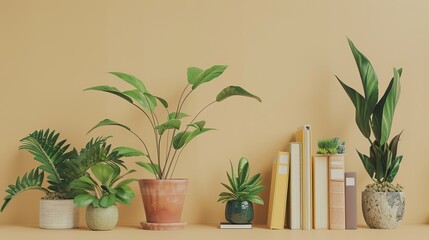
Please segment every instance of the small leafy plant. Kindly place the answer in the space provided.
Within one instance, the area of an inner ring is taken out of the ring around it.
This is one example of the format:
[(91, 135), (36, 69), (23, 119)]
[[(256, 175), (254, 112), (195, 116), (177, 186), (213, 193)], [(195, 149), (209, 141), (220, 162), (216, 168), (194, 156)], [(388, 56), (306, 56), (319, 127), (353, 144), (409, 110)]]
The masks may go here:
[(334, 137), (330, 139), (326, 139), (320, 140), (318, 142), (318, 148), (319, 148), (317, 152), (319, 154), (344, 154), (345, 150), (345, 141), (344, 141), (341, 143), (339, 143), (339, 139), (338, 137)]
[[(81, 192), (70, 188), (70, 183), (74, 180), (84, 175), (89, 168), (97, 163), (102, 162), (113, 164), (123, 165), (123, 161), (120, 159), (121, 155), (116, 151), (110, 151), (111, 145), (107, 145), (107, 137), (100, 137), (95, 139), (91, 139), (79, 154), (75, 149), (67, 151), (70, 145), (66, 144), (66, 140), (59, 141), (60, 134), (48, 129), (33, 132), (26, 137), (20, 140), (23, 144), (18, 148), (21, 150), (26, 150), (32, 154), (34, 158), (41, 165), (22, 176), (17, 178), (15, 184), (9, 184), (6, 192), (9, 194), (4, 198), (4, 202), (1, 208), (1, 212), (7, 207), (10, 201), (18, 195), (28, 190), (39, 190), (45, 193), (44, 199), (71, 199)], [(47, 174), (47, 179), (48, 186), (44, 187), (45, 174)]]
[(393, 68), (393, 76), (383, 96), (379, 99), (378, 86), (378, 78), (369, 60), (358, 50), (350, 39), (348, 39), (349, 44), (359, 70), (360, 76), (364, 91), (364, 97), (354, 89), (348, 86), (336, 76), (337, 79), (351, 100), (356, 110), (355, 120), (358, 127), (363, 135), (370, 143), (369, 156), (357, 151), (360, 158), (367, 172), (373, 181), (378, 184), (382, 184), (386, 182), (390, 184), (398, 173), (399, 167), (403, 157), (397, 154), (397, 149), (401, 133), (392, 138), (390, 142), (388, 141), (390, 134), (393, 118), (400, 94), (400, 78), (402, 73), (402, 69)]
[(92, 176), (89, 174), (82, 176), (71, 183), (71, 188), (78, 190), (83, 193), (78, 194), (74, 199), (74, 203), (78, 206), (86, 206), (91, 205), (97, 208), (107, 208), (117, 203), (129, 205), (131, 200), (135, 195), (129, 185), (132, 182), (137, 180), (135, 179), (122, 179), (128, 174), (135, 172), (135, 170), (130, 170), (120, 176), (121, 171), (120, 167), (116, 165), (101, 163), (99, 163), (91, 167)]
[[(221, 102), (230, 97), (235, 96), (240, 96), (249, 97), (261, 102), (261, 99), (238, 86), (230, 86), (225, 88), (217, 95), (215, 99), (203, 107), (187, 124), (183, 124), (185, 118), (190, 116), (182, 111), (183, 106), (193, 92), (203, 84), (207, 83), (220, 76), (226, 70), (227, 66), (223, 65), (215, 65), (205, 70), (195, 67), (189, 67), (187, 70), (187, 84), (181, 94), (177, 105), (173, 111), (168, 110), (169, 105), (166, 100), (151, 93), (146, 87), (143, 82), (134, 76), (129, 74), (118, 72), (112, 72), (110, 73), (134, 87), (131, 90), (121, 91), (114, 87), (110, 86), (97, 86), (85, 89), (106, 92), (121, 98), (138, 109), (146, 118), (153, 130), (153, 138), (156, 149), (156, 153), (152, 154), (147, 146), (147, 139), (145, 140), (129, 127), (125, 125), (109, 119), (103, 120), (91, 129), (88, 133), (99, 127), (106, 126), (117, 126), (126, 130), (136, 137), (143, 145), (143, 151), (125, 147), (121, 149), (120, 154), (128, 156), (137, 156), (146, 157), (149, 162), (136, 162), (141, 166), (153, 174), (158, 179), (168, 179), (172, 177), (182, 152), (191, 141), (197, 136), (215, 129), (206, 127), (206, 121), (197, 119), (202, 112), (213, 104)], [(159, 117), (156, 111), (159, 104), (165, 111), (165, 115), (164, 119)]]
[(224, 183), (220, 183), (230, 192), (220, 192), (218, 202), (224, 203), (228, 201), (233, 200), (249, 201), (258, 204), (264, 204), (263, 199), (257, 195), (266, 187), (260, 185), (261, 181), (262, 181), (259, 173), (249, 178), (250, 166), (248, 160), (243, 157), (239, 160), (237, 175), (235, 175), (234, 169), (231, 161), (230, 163), (231, 169), (231, 173), (227, 173), (228, 180), (230, 185)]

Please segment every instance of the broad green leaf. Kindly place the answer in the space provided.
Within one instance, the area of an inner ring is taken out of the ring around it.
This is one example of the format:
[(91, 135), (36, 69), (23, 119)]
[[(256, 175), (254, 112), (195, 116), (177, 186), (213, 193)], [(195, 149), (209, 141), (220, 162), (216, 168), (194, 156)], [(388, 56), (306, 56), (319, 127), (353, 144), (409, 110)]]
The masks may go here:
[(143, 95), (142, 94), (142, 93), (137, 90), (127, 90), (129, 91), (125, 91), (122, 93), (137, 101), (141, 106), (150, 111), (153, 111), (155, 107), (153, 104), (153, 102), (151, 101)]
[(158, 175), (160, 172), (160, 168), (158, 164), (154, 164), (143, 162), (139, 162), (141, 161), (135, 163), (144, 168), (151, 173), (155, 175)]
[(90, 88), (84, 89), (84, 91), (91, 90), (101, 91), (113, 94), (122, 98), (131, 103), (133, 103), (132, 99), (128, 96), (119, 91), (117, 88), (109, 86), (95, 86)]
[(364, 90), (365, 99), (367, 106), (366, 106), (369, 112), (372, 112), (378, 100), (378, 79), (376, 74), (369, 60), (358, 50), (350, 39), (348, 39), (349, 44), (359, 70), (360, 75), (362, 83)]
[(394, 159), (394, 163), (392, 169), (388, 174), (386, 181), (388, 182), (392, 182), (396, 176), (399, 170), (399, 167), (401, 162), (403, 158), (403, 156), (399, 156)]
[(190, 134), (190, 132), (188, 131), (184, 131), (176, 134), (173, 138), (173, 148), (177, 150), (181, 148), (185, 145), (186, 141), (186, 140)]
[(153, 96), (165, 107), (163, 108), (168, 108), (168, 102), (164, 99), (160, 97), (156, 96)]
[(125, 199), (129, 200), (135, 197), (135, 195), (131, 188), (129, 186), (123, 185), (116, 190), (118, 190), (116, 195), (123, 199)]
[(190, 116), (188, 114), (180, 112), (179, 113), (173, 112), (171, 112), (168, 116), (168, 120), (179, 119), (181, 119), (185, 117)]
[(210, 128), (205, 128), (201, 130), (197, 128), (198, 129), (196, 129), (189, 134), (185, 140), (185, 144), (187, 144), (193, 139), (197, 136), (202, 134), (208, 131), (214, 130), (216, 129)]
[(383, 107), (383, 111), (381, 127), (381, 132), (380, 145), (384, 145), (388, 140), (390, 134), (394, 113), (400, 94), (400, 78), (399, 73), (397, 69), (394, 69), (394, 78), (392, 86), (388, 94), (387, 95), (386, 100)]
[(257, 186), (253, 188), (247, 193), (250, 195), (256, 195), (263, 191), (265, 188), (264, 186)]
[(101, 207), (105, 208), (109, 207), (109, 195), (112, 195), (110, 194), (106, 195), (104, 195), (100, 198), (100, 202), (99, 203)]
[(393, 138), (392, 139), (389, 145), (389, 148), (392, 153), (392, 158), (395, 159), (397, 155), (397, 149), (401, 134), (402, 134), (402, 132), (400, 133)]
[(223, 183), (220, 183), (231, 192), (234, 192), (234, 190), (229, 186)]
[(206, 123), (206, 121), (199, 121), (192, 123), (187, 125), (187, 126), (191, 126), (196, 128), (201, 131), (203, 130)]
[(112, 74), (116, 76), (126, 82), (133, 86), (142, 93), (146, 93), (147, 92), (146, 88), (143, 83), (143, 82), (138, 79), (132, 75), (124, 73), (118, 72), (110, 72), (110, 74)]
[(74, 199), (74, 204), (81, 207), (86, 206), (87, 206), (93, 202), (96, 198), (95, 196), (88, 194), (78, 194)]
[(135, 181), (137, 181), (137, 179), (129, 178), (130, 179), (126, 179), (120, 182), (116, 185), (117, 188), (122, 186), (127, 185)]
[(368, 110), (364, 97), (361, 95), (355, 90), (347, 85), (343, 82), (336, 76), (337, 79), (351, 100), (356, 109), (355, 118), (356, 123), (358, 127), (362, 133), (366, 138), (369, 138), (371, 134), (370, 121), (371, 112)]
[(95, 126), (88, 131), (87, 134), (94, 130), (95, 129), (99, 127), (106, 126), (118, 126), (123, 128), (129, 131), (131, 131), (132, 130), (128, 127), (124, 125), (109, 119), (105, 119), (101, 121)]
[(158, 132), (161, 136), (166, 130), (171, 129), (179, 129), (181, 124), (181, 121), (177, 119), (173, 119), (155, 127), (158, 131)]
[(125, 157), (142, 156), (146, 156), (148, 155), (136, 149), (128, 147), (122, 146), (120, 147), (118, 147), (112, 150), (112, 152), (119, 152), (117, 153)]
[(113, 166), (101, 163), (99, 163), (91, 167), (91, 170), (94, 175), (102, 184), (102, 185), (109, 186), (111, 182), (118, 174), (117, 170), (116, 172)]
[(260, 102), (262, 102), (262, 101), (258, 96), (254, 95), (242, 88), (238, 86), (229, 86), (224, 89), (217, 95), (216, 100), (218, 102), (220, 102), (232, 96), (241, 96), (253, 98)]
[(357, 152), (363, 164), (365, 169), (369, 175), (371, 179), (373, 179), (375, 174), (376, 169), (375, 168), (375, 164), (369, 157), (364, 154), (363, 154), (358, 151)]
[(219, 76), (225, 71), (228, 66), (224, 65), (215, 65), (204, 71), (203, 72), (195, 76), (192, 80), (194, 83), (192, 83), (192, 88), (193, 90), (197, 88), (198, 86), (202, 84), (210, 81)]
[(146, 99), (147, 99), (149, 103), (150, 111), (155, 111), (157, 104), (157, 100), (154, 96), (149, 93), (145, 93), (143, 94)]
[(188, 67), (187, 72), (187, 77), (188, 83), (192, 84), (192, 85), (196, 83), (199, 78), (199, 77), (203, 72), (203, 70), (199, 68), (195, 67)]
[(254, 202), (252, 203), (263, 205), (264, 203), (263, 199), (261, 197), (257, 196), (253, 195), (255, 196), (250, 196), (244, 199), (252, 202)]
[(239, 179), (240, 185), (246, 182), (248, 178), (250, 170), (249, 169), (249, 163), (245, 163), (242, 167), (241, 169), (240, 167), (238, 171), (239, 175)]

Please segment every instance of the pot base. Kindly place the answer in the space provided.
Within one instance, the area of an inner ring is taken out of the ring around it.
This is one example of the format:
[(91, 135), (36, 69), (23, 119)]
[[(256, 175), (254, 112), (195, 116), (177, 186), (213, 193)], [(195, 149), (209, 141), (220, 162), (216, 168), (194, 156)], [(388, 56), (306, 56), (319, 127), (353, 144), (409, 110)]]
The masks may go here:
[(185, 225), (186, 227), (187, 222), (171, 223), (154, 223), (142, 222), (140, 223), (143, 229), (148, 230), (177, 230), (184, 229)]

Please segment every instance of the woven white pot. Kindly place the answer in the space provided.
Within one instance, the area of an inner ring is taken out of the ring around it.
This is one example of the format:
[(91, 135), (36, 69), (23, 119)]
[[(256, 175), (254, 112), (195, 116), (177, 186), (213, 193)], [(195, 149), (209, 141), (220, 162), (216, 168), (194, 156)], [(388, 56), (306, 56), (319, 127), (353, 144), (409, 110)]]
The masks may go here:
[(40, 207), (39, 224), (40, 228), (49, 229), (64, 229), (77, 228), (79, 224), (79, 207), (75, 206), (72, 199), (62, 200), (50, 200), (40, 199)]

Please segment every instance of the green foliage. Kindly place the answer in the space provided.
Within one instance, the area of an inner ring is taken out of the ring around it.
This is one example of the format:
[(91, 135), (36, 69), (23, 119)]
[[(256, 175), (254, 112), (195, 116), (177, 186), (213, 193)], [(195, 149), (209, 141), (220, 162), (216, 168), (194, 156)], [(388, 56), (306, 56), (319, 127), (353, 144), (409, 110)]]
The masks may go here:
[[(393, 76), (383, 96), (378, 101), (378, 78), (369, 60), (358, 50), (349, 38), (349, 44), (356, 62), (361, 78), (362, 85), (364, 90), (364, 97), (354, 89), (347, 85), (336, 76), (337, 79), (351, 100), (356, 110), (355, 119), (358, 127), (364, 136), (370, 143), (370, 156), (357, 152), (368, 174), (375, 182), (380, 183), (387, 182), (389, 183), (393, 181), (399, 169), (399, 165), (402, 160), (402, 156), (397, 156), (397, 148), (401, 133), (397, 135), (388, 143), (395, 109), (400, 95), (400, 78), (402, 73), (402, 69), (393, 69)], [(373, 134), (374, 140), (371, 139), (371, 133)]]
[[(9, 195), (4, 198), (4, 203), (1, 209), (2, 212), (12, 199), (24, 191), (34, 189), (43, 191), (46, 194), (45, 199), (67, 199), (72, 198), (81, 193), (81, 191), (70, 188), (71, 182), (86, 174), (86, 171), (96, 164), (101, 162), (106, 164), (124, 166), (123, 161), (119, 158), (123, 156), (120, 152), (127, 153), (126, 150), (122, 149), (111, 151), (111, 145), (106, 144), (108, 137), (99, 137), (95, 139), (91, 139), (79, 153), (74, 149), (68, 152), (69, 144), (66, 144), (66, 140), (59, 140), (60, 134), (48, 129), (33, 132), (21, 140), (22, 144), (19, 149), (26, 150), (31, 153), (36, 161), (40, 163), (38, 167), (25, 174), (22, 178), (18, 177), (15, 184), (9, 185), (6, 191)], [(48, 186), (47, 188), (42, 187), (45, 173), (46, 173)]]
[[(261, 99), (242, 88), (238, 86), (230, 86), (225, 88), (210, 102), (199, 111), (186, 125), (182, 119), (189, 116), (181, 111), (185, 103), (189, 97), (198, 87), (211, 81), (223, 74), (227, 67), (226, 65), (215, 65), (205, 70), (195, 67), (189, 67), (187, 70), (187, 84), (182, 93), (178, 101), (177, 107), (171, 112), (168, 108), (169, 104), (166, 100), (152, 94), (140, 79), (134, 76), (129, 74), (117, 72), (110, 72), (119, 79), (129, 84), (133, 89), (125, 91), (121, 91), (114, 87), (108, 86), (97, 86), (85, 89), (110, 93), (125, 100), (143, 113), (153, 129), (154, 141), (156, 148), (156, 154), (151, 154), (144, 139), (138, 134), (125, 125), (109, 119), (105, 119), (93, 127), (88, 133), (99, 127), (106, 126), (118, 126), (126, 130), (135, 136), (142, 143), (144, 150), (123, 155), (126, 157), (131, 156), (142, 156), (147, 158), (148, 162), (139, 161), (138, 164), (153, 174), (158, 179), (167, 179), (172, 177), (182, 151), (194, 138), (206, 132), (213, 130), (213, 128), (204, 128), (206, 121), (197, 120), (200, 114), (208, 107), (216, 103), (222, 102), (226, 99), (235, 96), (249, 97), (261, 102)], [(157, 110), (161, 105), (166, 112), (165, 118), (158, 118)]]
[(221, 183), (229, 192), (220, 192), (218, 201), (223, 203), (232, 200), (245, 200), (250, 201), (257, 204), (264, 204), (263, 199), (257, 195), (266, 187), (260, 185), (261, 181), (262, 181), (259, 173), (249, 178), (250, 168), (249, 162), (246, 158), (242, 157), (238, 164), (238, 170), (236, 176), (234, 170), (232, 163), (230, 161), (231, 173), (227, 173), (229, 184)]
[(130, 204), (135, 195), (129, 185), (132, 182), (137, 180), (135, 179), (127, 179), (119, 181), (129, 174), (135, 172), (135, 170), (130, 170), (120, 176), (121, 171), (120, 167), (114, 164), (98, 163), (91, 167), (92, 176), (89, 173), (75, 180), (71, 184), (71, 188), (81, 192), (74, 199), (74, 203), (78, 206), (87, 206), (91, 204), (95, 207), (107, 208), (117, 203), (124, 204)]
[(317, 152), (319, 154), (344, 154), (345, 150), (345, 144), (344, 140), (340, 145), (339, 140), (339, 138), (338, 137), (334, 137), (330, 139), (319, 140), (318, 143), (318, 148), (319, 148)]

